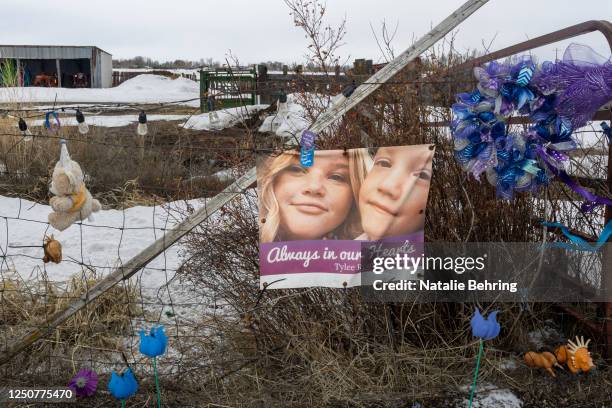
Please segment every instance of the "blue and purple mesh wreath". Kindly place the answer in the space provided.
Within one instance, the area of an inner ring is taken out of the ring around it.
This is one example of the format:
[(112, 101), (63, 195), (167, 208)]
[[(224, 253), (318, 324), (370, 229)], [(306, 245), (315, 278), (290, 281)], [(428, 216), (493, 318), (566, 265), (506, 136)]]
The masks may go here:
[[(586, 46), (572, 43), (565, 51), (563, 61), (547, 62), (539, 66), (531, 57), (524, 57), (509, 63), (492, 62), (482, 67), (475, 67), (474, 72), (477, 82), (477, 89), (470, 93), (460, 93), (452, 107), (454, 116), (450, 127), (454, 142), (455, 157), (464, 170), (479, 180), (483, 172), (490, 184), (496, 187), (496, 193), (499, 198), (512, 199), (514, 192), (527, 192), (536, 193), (556, 176), (567, 182), (565, 171), (569, 162), (568, 153), (578, 147), (572, 136), (573, 130), (585, 125), (597, 110), (612, 99), (612, 61), (601, 56)], [(509, 132), (508, 119), (514, 115), (526, 115), (534, 124), (525, 132)], [(583, 194), (580, 188), (568, 183), (571, 188), (585, 197), (591, 206), (607, 203), (605, 198), (602, 202), (597, 201), (591, 193)]]

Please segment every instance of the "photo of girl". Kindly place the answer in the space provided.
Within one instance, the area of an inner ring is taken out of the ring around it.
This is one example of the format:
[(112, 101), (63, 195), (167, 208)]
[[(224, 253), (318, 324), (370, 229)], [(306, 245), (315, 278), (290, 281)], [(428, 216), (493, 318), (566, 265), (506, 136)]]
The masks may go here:
[(425, 213), (432, 171), (433, 145), (382, 147), (377, 149), (315, 150), (312, 167), (300, 165), (300, 153), (295, 150), (259, 159), (257, 168), (260, 240), (260, 287), (289, 288), (315, 286), (339, 287), (360, 286), (362, 251), (367, 241), (388, 240), (391, 246), (397, 243), (418, 245), (423, 243)]
[(278, 156), (267, 158), (263, 164), (258, 167), (258, 189), (260, 205), (260, 242), (265, 243), (283, 241), (332, 239), (351, 239), (362, 233), (357, 202), (360, 188), (366, 173), (366, 156), (361, 148), (345, 152), (341, 150), (316, 151), (313, 167), (305, 167), (300, 164), (298, 152), (284, 152)]
[(425, 209), (427, 202), (432, 172), (433, 146), (427, 145), (417, 145), (413, 146), (383, 147), (373, 150), (373, 165), (362, 184), (358, 201), (362, 223), (363, 234), (355, 239), (362, 240), (377, 240), (387, 237), (401, 236), (423, 231), (425, 218)]

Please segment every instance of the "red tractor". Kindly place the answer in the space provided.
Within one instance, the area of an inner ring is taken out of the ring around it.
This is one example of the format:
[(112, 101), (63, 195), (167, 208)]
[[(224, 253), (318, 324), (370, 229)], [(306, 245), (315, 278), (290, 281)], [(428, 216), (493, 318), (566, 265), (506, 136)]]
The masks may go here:
[(50, 75), (45, 73), (41, 73), (41, 74), (36, 75), (33, 82), (33, 86), (53, 87), (57, 87), (58, 86), (58, 82), (57, 75), (55, 74)]

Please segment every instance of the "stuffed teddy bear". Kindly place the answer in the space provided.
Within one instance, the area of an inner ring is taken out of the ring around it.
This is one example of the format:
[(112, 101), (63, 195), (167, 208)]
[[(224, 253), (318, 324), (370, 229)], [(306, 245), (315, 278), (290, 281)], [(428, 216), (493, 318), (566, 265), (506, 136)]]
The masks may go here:
[(78, 163), (72, 160), (68, 153), (65, 140), (60, 141), (61, 146), (60, 159), (55, 166), (52, 177), (52, 181), (50, 190), (53, 195), (49, 202), (53, 212), (49, 214), (48, 219), (50, 225), (59, 230), (63, 231), (78, 220), (83, 220), (89, 217), (91, 219), (92, 212), (96, 212), (101, 209), (101, 205), (97, 199), (96, 201), (85, 187), (83, 173)]

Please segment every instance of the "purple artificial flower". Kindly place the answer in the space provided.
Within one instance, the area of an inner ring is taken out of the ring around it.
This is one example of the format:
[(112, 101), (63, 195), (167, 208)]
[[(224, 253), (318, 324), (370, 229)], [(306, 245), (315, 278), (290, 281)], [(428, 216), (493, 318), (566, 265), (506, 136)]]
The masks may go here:
[(84, 397), (89, 397), (94, 395), (96, 391), (98, 382), (98, 377), (95, 371), (83, 368), (69, 381), (68, 387), (74, 391), (77, 396)]

